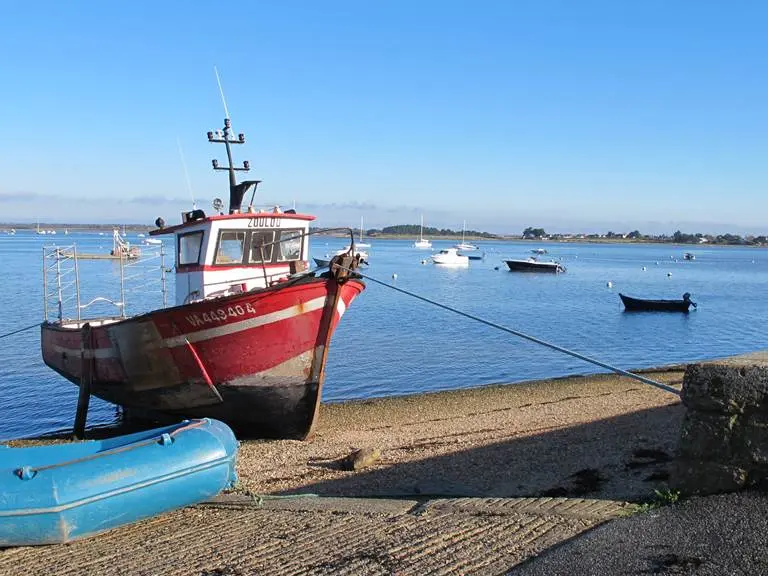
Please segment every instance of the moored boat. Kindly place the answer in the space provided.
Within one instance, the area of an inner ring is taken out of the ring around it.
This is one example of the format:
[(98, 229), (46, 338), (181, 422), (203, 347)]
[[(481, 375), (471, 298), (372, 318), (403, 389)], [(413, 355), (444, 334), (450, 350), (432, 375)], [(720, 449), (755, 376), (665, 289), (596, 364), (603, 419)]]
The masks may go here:
[(436, 265), (454, 266), (468, 266), (469, 262), (469, 258), (466, 256), (459, 255), (456, 248), (447, 248), (445, 249), (441, 249), (439, 253), (433, 254), (431, 258)]
[(620, 293), (619, 295), (627, 311), (652, 311), (675, 312), (689, 312), (690, 306), (697, 307), (697, 304), (690, 300), (690, 293), (686, 292), (680, 300), (646, 299), (641, 299), (630, 297)]
[(91, 394), (124, 407), (129, 416), (213, 417), (224, 421), (242, 435), (254, 437), (303, 438), (311, 432), (319, 408), (328, 350), (334, 329), (353, 300), (363, 291), (364, 285), (354, 271), (360, 260), (348, 253), (333, 257), (330, 269), (320, 274), (309, 271), (309, 224), (316, 217), (274, 207), (270, 210), (242, 209), (243, 195), (259, 184), (258, 179), (236, 183), (235, 170), (249, 170), (247, 161), (242, 168), (234, 168), (230, 145), (244, 143), (244, 136), (232, 137), (230, 120), (226, 117), (223, 131), (208, 132), (209, 142), (225, 143), (229, 165), (221, 168), (215, 160), (213, 168), (230, 172), (229, 214), (222, 213), (223, 201), (214, 200), (214, 216), (197, 209), (182, 214), (182, 224), (167, 227), (160, 217), (150, 236), (173, 235), (175, 251), (175, 305), (130, 317), (125, 314), (125, 301), (117, 302), (119, 315), (82, 319), (78, 305), (76, 318), (64, 318), (59, 297), (57, 319), (47, 318), (40, 329), (44, 362), (76, 385), (87, 379)]
[(421, 215), (420, 232), (419, 239), (413, 243), (413, 247), (420, 249), (432, 249), (432, 243), (427, 239), (423, 238), (423, 215)]
[(504, 260), (510, 271), (523, 272), (540, 272), (557, 273), (564, 272), (567, 270), (560, 263), (552, 261), (544, 262), (531, 257), (530, 258), (523, 260), (516, 259)]
[(463, 221), (462, 234), (462, 241), (454, 246), (457, 250), (464, 251), (471, 251), (478, 250), (478, 246), (472, 244), (465, 241), (466, 221)]
[(62, 543), (90, 536), (171, 510), (206, 500), (236, 482), (235, 466), (238, 444), (231, 430), (219, 420), (196, 420), (110, 439), (27, 447), (0, 447), (0, 547)]

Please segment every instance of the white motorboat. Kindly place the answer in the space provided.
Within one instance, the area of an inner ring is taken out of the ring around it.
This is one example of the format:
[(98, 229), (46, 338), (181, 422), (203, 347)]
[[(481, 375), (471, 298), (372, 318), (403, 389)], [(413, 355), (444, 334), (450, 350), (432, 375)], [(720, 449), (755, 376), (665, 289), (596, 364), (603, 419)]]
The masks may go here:
[(158, 245), (162, 244), (162, 240), (157, 238), (145, 238), (143, 242), (144, 244), (149, 245)]
[(457, 248), (448, 248), (440, 250), (440, 252), (432, 255), (433, 264), (452, 266), (469, 266), (469, 257), (458, 254)]
[(423, 239), (423, 215), (421, 216), (420, 233), (419, 241), (418, 239), (413, 245), (414, 247), (420, 249), (432, 249), (432, 243), (427, 239)]

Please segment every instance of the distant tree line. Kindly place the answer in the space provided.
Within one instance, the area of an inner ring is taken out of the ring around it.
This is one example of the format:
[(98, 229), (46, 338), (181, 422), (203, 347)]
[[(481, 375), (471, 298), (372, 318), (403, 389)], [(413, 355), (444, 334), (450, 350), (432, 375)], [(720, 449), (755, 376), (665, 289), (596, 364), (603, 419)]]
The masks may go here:
[(671, 235), (646, 235), (637, 230), (626, 233), (618, 233), (610, 231), (604, 234), (547, 234), (543, 229), (528, 227), (523, 232), (523, 239), (549, 239), (554, 240), (583, 238), (588, 239), (622, 239), (668, 243), (687, 244), (756, 245), (768, 245), (768, 238), (764, 235), (754, 236), (750, 235), (743, 237), (739, 235), (731, 234), (716, 235), (697, 233), (693, 234), (685, 233), (678, 230)]
[[(420, 225), (405, 224), (385, 227), (381, 229), (371, 229), (366, 231), (367, 236), (393, 235), (406, 236), (418, 236), (420, 232)], [(445, 228), (441, 229), (433, 227), (423, 227), (423, 235), (432, 237), (439, 236), (461, 236), (463, 230), (454, 230)], [(500, 237), (498, 235), (474, 230), (466, 230), (463, 232), (466, 237), (479, 237), (491, 239)]]

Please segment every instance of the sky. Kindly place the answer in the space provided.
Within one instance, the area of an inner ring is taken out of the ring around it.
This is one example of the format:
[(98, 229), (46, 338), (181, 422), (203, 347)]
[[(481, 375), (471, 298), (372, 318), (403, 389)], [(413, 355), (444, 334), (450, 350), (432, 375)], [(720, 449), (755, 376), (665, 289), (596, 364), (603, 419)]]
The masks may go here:
[(151, 223), (159, 215), (172, 224), (195, 202), (207, 211), (214, 197), (228, 198), (226, 174), (212, 172), (211, 158), (225, 159), (223, 148), (208, 143), (204, 133), (222, 127), (224, 112), (213, 69), (218, 68), (234, 130), (246, 133), (247, 144), (235, 148), (236, 161), (250, 160), (250, 177), (263, 180), (254, 203), (292, 205), (318, 215), (318, 225), (375, 227), (418, 222), (422, 213), (427, 226), (474, 229), (519, 234), (527, 225), (560, 232), (607, 231), (768, 233), (768, 3), (754, 1), (476, 0), (303, 0), (213, 3), (193, 1), (63, 2), (4, 2), (0, 33), (0, 221)]

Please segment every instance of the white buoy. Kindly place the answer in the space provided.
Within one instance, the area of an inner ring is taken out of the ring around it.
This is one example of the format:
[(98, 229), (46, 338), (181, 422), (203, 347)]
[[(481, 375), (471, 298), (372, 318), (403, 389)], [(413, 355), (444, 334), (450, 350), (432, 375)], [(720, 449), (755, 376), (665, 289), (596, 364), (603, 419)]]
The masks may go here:
[(612, 288), (613, 285), (611, 281), (608, 281), (606, 285), (608, 288)]
[(396, 279), (395, 280), (397, 279), (397, 274), (395, 273), (392, 274), (392, 279)]
[(672, 275), (671, 271), (670, 273), (669, 271), (667, 274), (667, 277), (671, 277)]
[(642, 268), (643, 271), (646, 271), (646, 267), (644, 265)]
[(656, 260), (655, 265), (659, 265), (659, 262), (657, 261)]
[(423, 265), (427, 263), (427, 261), (428, 260), (424, 259), (422, 261), (421, 259), (421, 264)]

